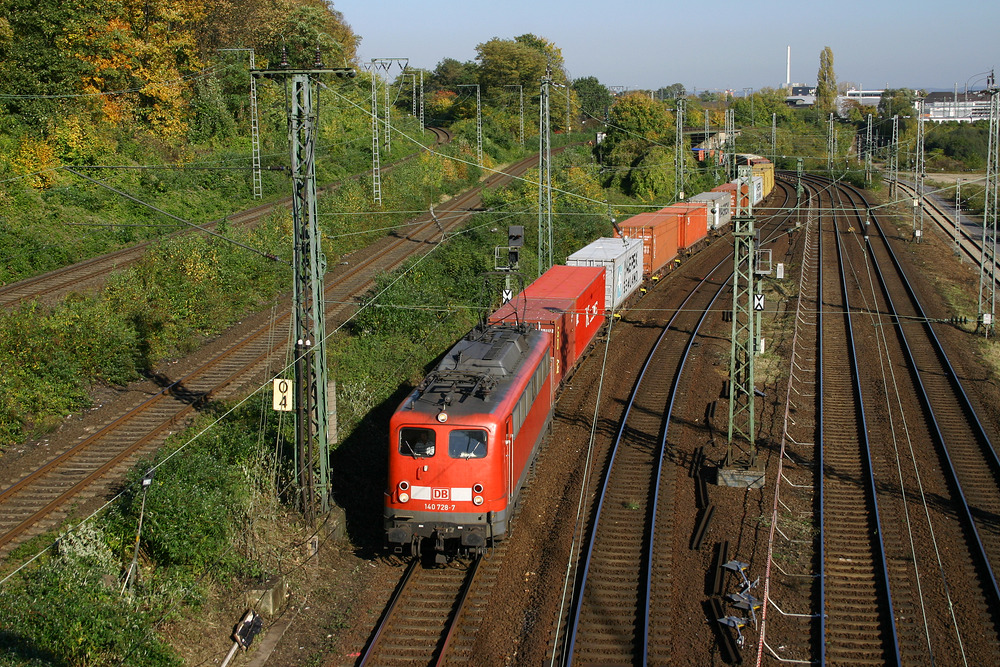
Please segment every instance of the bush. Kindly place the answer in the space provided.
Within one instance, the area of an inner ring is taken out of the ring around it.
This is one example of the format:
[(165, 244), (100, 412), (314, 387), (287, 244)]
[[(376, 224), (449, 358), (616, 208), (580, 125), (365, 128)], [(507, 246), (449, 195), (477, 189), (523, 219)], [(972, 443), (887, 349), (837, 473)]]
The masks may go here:
[(60, 541), (56, 555), (40, 565), (32, 568), (21, 579), (5, 585), (0, 595), (0, 652), (5, 664), (22, 665), (54, 664), (87, 667), (128, 664), (156, 667), (182, 664), (169, 647), (151, 633), (150, 627), (155, 615), (148, 610), (135, 608), (131, 599), (120, 595), (119, 567), (106, 545), (104, 533), (88, 523)]

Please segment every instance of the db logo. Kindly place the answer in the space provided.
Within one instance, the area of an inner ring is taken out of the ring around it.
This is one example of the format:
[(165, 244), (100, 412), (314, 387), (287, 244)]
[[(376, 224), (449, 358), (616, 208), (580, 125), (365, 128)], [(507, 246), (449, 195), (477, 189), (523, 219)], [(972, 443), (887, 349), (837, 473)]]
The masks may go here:
[(449, 500), (450, 496), (450, 490), (446, 488), (432, 488), (432, 500)]

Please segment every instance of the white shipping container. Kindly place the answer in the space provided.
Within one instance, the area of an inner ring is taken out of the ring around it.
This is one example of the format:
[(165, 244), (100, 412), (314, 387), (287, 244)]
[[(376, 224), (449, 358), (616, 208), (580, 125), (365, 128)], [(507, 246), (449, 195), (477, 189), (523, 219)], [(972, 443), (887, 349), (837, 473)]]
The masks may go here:
[(605, 306), (610, 311), (614, 313), (631, 294), (637, 290), (642, 280), (642, 261), (643, 243), (641, 239), (601, 238), (567, 257), (567, 266), (605, 266), (606, 293)]
[(752, 176), (752, 186), (753, 198), (752, 200), (755, 206), (763, 200), (763, 178), (760, 176)]
[(730, 222), (732, 214), (732, 197), (730, 193), (726, 192), (714, 192), (708, 191), (693, 196), (687, 201), (691, 202), (700, 201), (704, 201), (709, 203), (708, 215), (708, 226), (712, 229), (717, 229), (726, 225)]

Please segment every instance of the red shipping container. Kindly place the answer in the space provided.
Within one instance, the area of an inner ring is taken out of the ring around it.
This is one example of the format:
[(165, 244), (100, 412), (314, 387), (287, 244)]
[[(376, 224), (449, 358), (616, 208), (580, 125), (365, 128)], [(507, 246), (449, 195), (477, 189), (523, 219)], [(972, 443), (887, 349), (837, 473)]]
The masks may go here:
[(569, 298), (574, 300), (573, 316), (575, 327), (575, 352), (571, 363), (567, 364), (564, 374), (570, 370), (596, 336), (603, 323), (606, 296), (604, 267), (580, 267), (555, 265), (525, 290), (529, 294), (536, 297)]
[(500, 308), (490, 319), (504, 313), (508, 322), (515, 306), (521, 312), (524, 302), (540, 321), (545, 318), (552, 321), (552, 313), (543, 314), (531, 304), (536, 303), (543, 309), (550, 307), (563, 307), (561, 301), (570, 300), (565, 306), (567, 316), (563, 328), (563, 342), (566, 346), (561, 351), (561, 376), (569, 372), (594, 338), (602, 325), (606, 293), (604, 267), (584, 267), (556, 265), (536, 280), (511, 302)]
[(513, 300), (503, 305), (489, 317), (489, 323), (504, 323), (508, 324), (523, 323), (552, 335), (551, 371), (553, 375), (553, 387), (560, 385), (565, 372), (576, 361), (576, 323), (574, 313), (575, 300), (568, 298), (551, 298), (527, 296), (522, 292)]
[[(643, 274), (647, 278), (659, 272), (677, 256), (677, 217), (675, 213), (665, 213), (661, 211), (642, 213), (627, 219), (618, 224), (621, 234), (629, 238), (639, 239), (643, 241)], [(617, 230), (615, 236), (619, 236)]]
[(681, 202), (661, 209), (676, 211), (678, 216), (678, 236), (677, 245), (679, 250), (690, 249), (707, 236), (708, 212), (708, 204), (704, 202)]

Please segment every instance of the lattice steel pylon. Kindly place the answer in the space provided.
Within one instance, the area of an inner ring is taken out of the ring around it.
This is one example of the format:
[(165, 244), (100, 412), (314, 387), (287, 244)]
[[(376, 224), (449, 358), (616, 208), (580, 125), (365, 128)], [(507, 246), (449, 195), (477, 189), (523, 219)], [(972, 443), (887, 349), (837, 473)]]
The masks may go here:
[(872, 176), (872, 161), (871, 157), (872, 151), (872, 123), (873, 119), (872, 114), (867, 114), (867, 124), (865, 144), (865, 183), (867, 184), (871, 182)]
[[(252, 183), (253, 195), (255, 199), (262, 199), (262, 184), (260, 138), (256, 83), (256, 77), (250, 76), (250, 107), (252, 162)], [(250, 48), (219, 48), (219, 52), (248, 52), (249, 60), (249, 69), (252, 73), (256, 68), (254, 50)]]
[(1000, 209), (1000, 92), (991, 73), (988, 88), (990, 96), (990, 114), (987, 165), (984, 195), (984, 210), (982, 232), (977, 326), (988, 335), (995, 325), (996, 284), (998, 275), (997, 250), (997, 235), (998, 213)]
[(380, 153), (378, 102), (378, 94), (377, 85), (378, 77), (373, 66), (371, 72), (371, 110), (372, 132), (372, 167), (373, 201), (376, 205), (381, 205), (382, 201), (381, 194)]
[(419, 88), (419, 119), (421, 132), (425, 129), (424, 104), (424, 91), (423, 70), (419, 70), (420, 81)]
[(725, 127), (724, 125), (725, 143), (725, 156), (727, 177), (731, 178), (735, 177), (735, 110), (726, 108), (724, 117)]
[[(255, 199), (262, 199), (262, 183), (259, 122), (257, 102), (256, 79), (251, 76), (251, 109), (252, 155), (252, 169), (253, 191)], [(250, 69), (255, 69), (252, 51), (250, 57)]]
[(827, 171), (832, 172), (834, 161), (835, 146), (834, 145), (834, 113), (829, 113), (828, 130), (827, 153), (828, 157), (827, 162)]
[(686, 153), (684, 149), (684, 137), (683, 130), (685, 117), (686, 101), (682, 98), (677, 99), (674, 155), (675, 173), (675, 198), (682, 201), (685, 197), (684, 189), (685, 171), (685, 161)]
[(552, 83), (551, 69), (547, 69), (546, 74), (542, 79), (541, 84), (539, 123), (539, 179), (538, 202), (538, 275), (540, 276), (552, 266), (552, 214), (551, 169), (550, 118), (550, 87)]
[(918, 98), (916, 108), (918, 117), (917, 128), (917, 136), (914, 175), (915, 187), (915, 195), (912, 208), (913, 230), (913, 237), (917, 242), (922, 238), (925, 170), (925, 135), (924, 112), (924, 101)]
[(331, 488), (329, 468), (329, 414), (326, 349), (324, 279), (326, 260), (322, 252), (317, 213), (316, 190), (315, 151), (317, 121), (314, 100), (317, 94), (312, 78), (327, 74), (354, 77), (355, 71), (350, 68), (325, 69), (319, 62), (315, 69), (301, 70), (284, 69), (255, 72), (254, 76), (278, 79), (291, 86), (288, 112), (294, 245), (293, 250), (293, 317), (296, 406), (296, 474), (301, 493), (303, 511), (308, 522), (313, 523), (318, 509), (324, 513), (330, 510)]
[(888, 167), (890, 178), (890, 197), (895, 199), (897, 192), (898, 170), (898, 137), (899, 119), (898, 115), (893, 115), (892, 137), (889, 149), (889, 163)]
[[(741, 210), (738, 195), (737, 214), (733, 218), (734, 254), (733, 295), (729, 389), (729, 418), (727, 452), (724, 468), (757, 468), (757, 456), (755, 440), (755, 398), (754, 363), (757, 341), (754, 299), (756, 292), (756, 242), (755, 219), (752, 213), (752, 202), (745, 211)], [(752, 168), (747, 166), (742, 166), (738, 169), (740, 190), (746, 182), (749, 193), (752, 189)]]
[(476, 110), (477, 132), (477, 163), (481, 168), (483, 165), (483, 131), (481, 107), (481, 85), (477, 83), (475, 84), (460, 84), (455, 87), (474, 87), (476, 90)]

